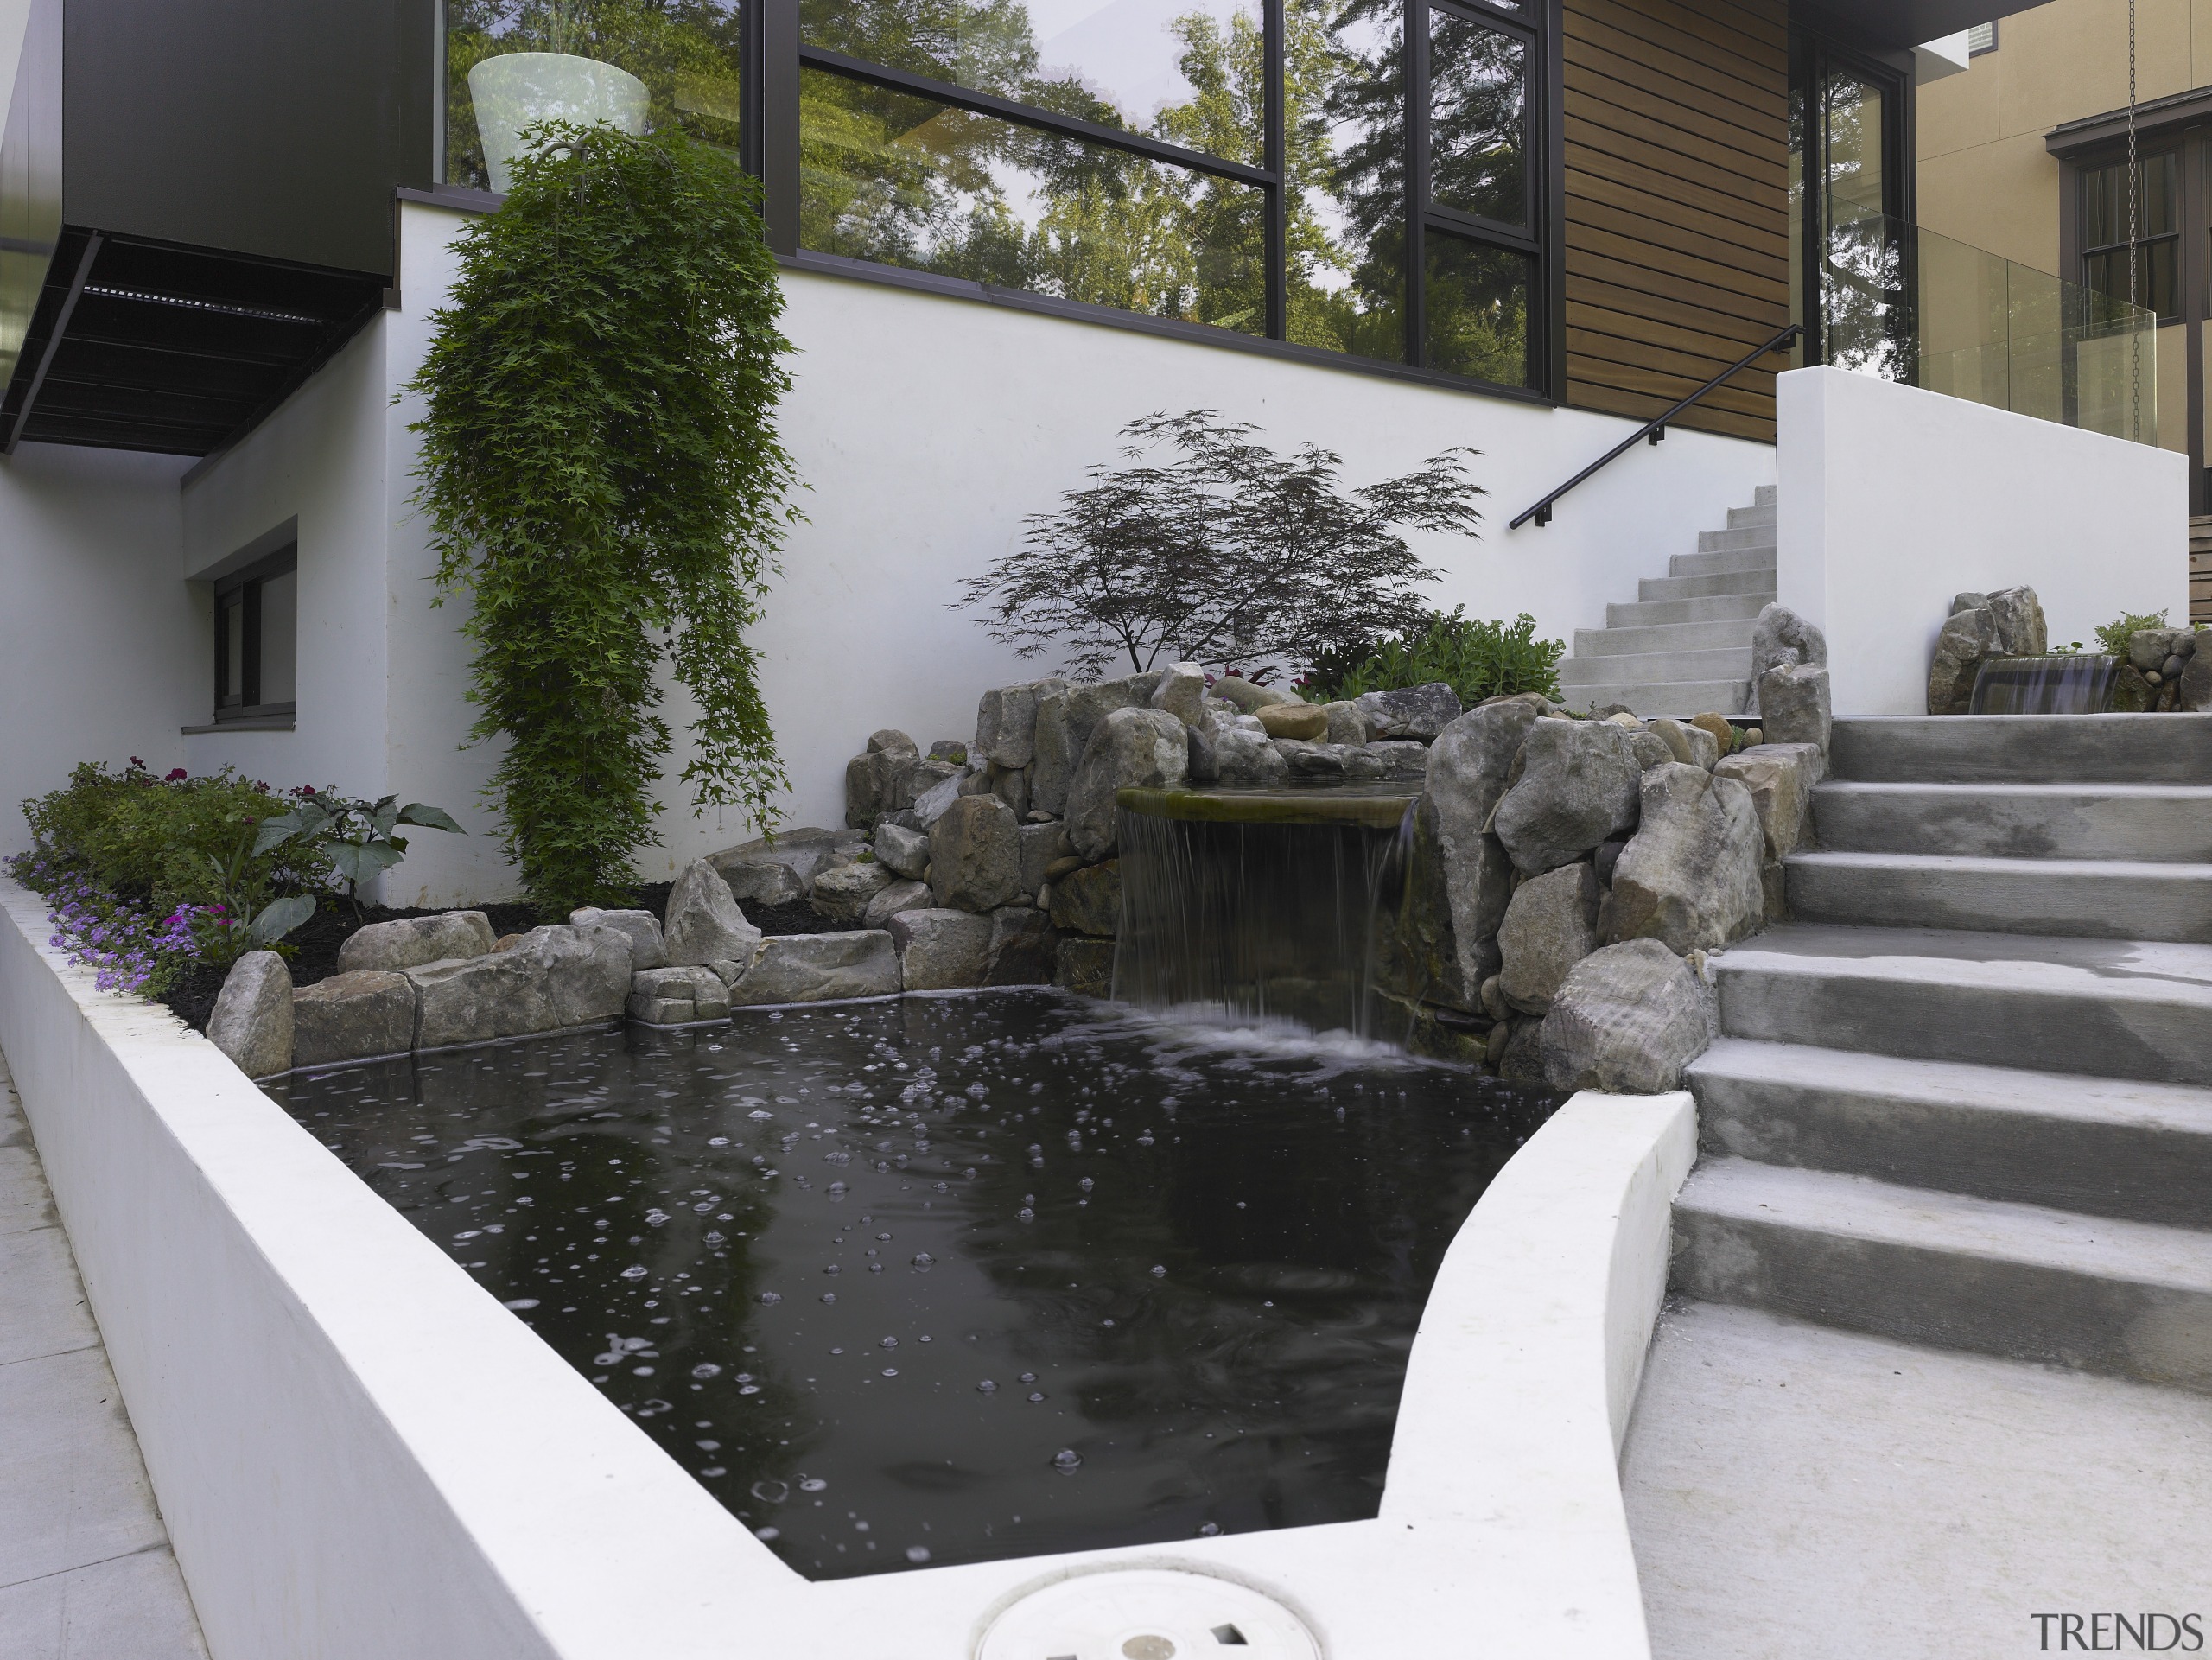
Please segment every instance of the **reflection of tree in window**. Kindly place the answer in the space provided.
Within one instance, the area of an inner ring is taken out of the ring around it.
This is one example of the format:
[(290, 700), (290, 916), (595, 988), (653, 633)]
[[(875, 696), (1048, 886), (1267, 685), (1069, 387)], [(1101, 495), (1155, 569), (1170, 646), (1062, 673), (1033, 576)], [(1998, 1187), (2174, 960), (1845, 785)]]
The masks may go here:
[(1529, 256), (1510, 250), (1487, 246), (1431, 228), (1424, 238), (1427, 271), (1425, 361), (1434, 369), (1506, 385), (1526, 385), (1531, 378), (1528, 339), (1529, 295), (1535, 264)]
[(1430, 11), (1430, 200), (1438, 206), (1518, 227), (1528, 223), (1526, 124), (1529, 47), (1521, 40), (1441, 10)]
[[(1294, 210), (1288, 308), (1293, 340), (1388, 360), (1404, 361), (1406, 152), (1404, 137), (1402, 8), (1394, 0), (1356, 0), (1332, 21), (1326, 7), (1312, 0), (1286, 0), (1289, 53), (1286, 77), (1287, 157)], [(1300, 235), (1299, 214), (1306, 213), (1307, 234)]]

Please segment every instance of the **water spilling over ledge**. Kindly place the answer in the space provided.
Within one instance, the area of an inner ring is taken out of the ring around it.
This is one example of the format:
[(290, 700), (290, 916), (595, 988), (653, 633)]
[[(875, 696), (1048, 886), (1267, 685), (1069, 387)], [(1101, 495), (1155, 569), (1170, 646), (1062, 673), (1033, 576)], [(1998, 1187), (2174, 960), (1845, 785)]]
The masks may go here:
[(2103, 655), (2053, 654), (2025, 657), (1997, 657), (1982, 659), (1977, 672), (1967, 712), (1977, 715), (2095, 714), (2107, 710), (2121, 664), (2120, 658)]

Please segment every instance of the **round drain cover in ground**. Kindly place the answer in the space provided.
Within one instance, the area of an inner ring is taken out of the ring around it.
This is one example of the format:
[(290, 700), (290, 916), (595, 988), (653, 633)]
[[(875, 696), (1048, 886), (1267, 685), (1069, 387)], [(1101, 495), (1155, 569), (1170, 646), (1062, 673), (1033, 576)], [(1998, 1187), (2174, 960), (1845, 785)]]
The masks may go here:
[(1135, 1569), (1084, 1574), (1052, 1584), (1014, 1603), (995, 1620), (980, 1643), (976, 1660), (1319, 1660), (1319, 1646), (1301, 1622), (1279, 1603), (1249, 1588), (1205, 1574), (1167, 1569)]

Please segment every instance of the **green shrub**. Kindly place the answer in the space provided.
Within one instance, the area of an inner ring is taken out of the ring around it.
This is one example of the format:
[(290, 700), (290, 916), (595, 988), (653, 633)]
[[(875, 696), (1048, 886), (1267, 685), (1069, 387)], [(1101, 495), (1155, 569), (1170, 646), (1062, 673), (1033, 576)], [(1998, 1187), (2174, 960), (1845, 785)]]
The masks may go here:
[(2130, 639), (2136, 632), (2168, 627), (2166, 611), (2163, 609), (2158, 613), (2148, 614), (2123, 614), (2114, 621), (2098, 627), (2094, 633), (2105, 654), (2123, 657), (2126, 655)]
[(1462, 607), (1447, 614), (1430, 613), (1425, 626), (1347, 652), (1319, 656), (1299, 684), (1301, 693), (1313, 702), (1350, 699), (1366, 692), (1401, 689), (1439, 682), (1449, 684), (1466, 708), (1492, 697), (1534, 690), (1556, 701), (1560, 696), (1556, 668), (1566, 650), (1563, 641), (1537, 639), (1534, 616), (1522, 612), (1510, 626), (1500, 621), (1466, 619)]
[(37, 849), (49, 866), (79, 872), (109, 894), (161, 907), (221, 904), (245, 893), (295, 892), (318, 887), (315, 870), (302, 864), (297, 849), (277, 849), (257, 856), (250, 852), (260, 822), (284, 813), (289, 804), (268, 786), (245, 779), (227, 767), (215, 773), (189, 778), (181, 768), (157, 779), (136, 759), (118, 773), (89, 761), (75, 768), (67, 786), (22, 805)]

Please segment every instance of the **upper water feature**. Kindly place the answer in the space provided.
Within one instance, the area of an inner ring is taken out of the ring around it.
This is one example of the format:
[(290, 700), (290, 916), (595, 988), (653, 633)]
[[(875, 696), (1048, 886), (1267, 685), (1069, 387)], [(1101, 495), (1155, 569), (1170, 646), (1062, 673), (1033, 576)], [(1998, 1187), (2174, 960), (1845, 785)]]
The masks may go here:
[(2104, 712), (2107, 708), (2122, 660), (2115, 656), (2075, 654), (1986, 658), (1979, 664), (1967, 711), (1974, 714), (2076, 714)]
[(1179, 1025), (1050, 992), (1014, 991), (740, 1014), (727, 1026), (591, 1033), (419, 1055), (270, 1084), (296, 1117), (596, 1385), (796, 1568), (813, 1578), (1371, 1517), (1376, 1511), (1409, 1348), (1443, 1251), (1487, 1184), (1557, 1100), (1351, 1039), (1315, 1039), (1285, 1025)]

